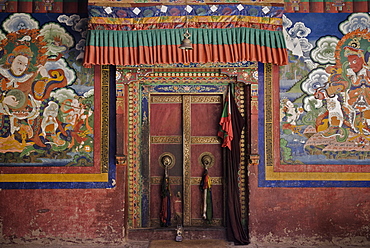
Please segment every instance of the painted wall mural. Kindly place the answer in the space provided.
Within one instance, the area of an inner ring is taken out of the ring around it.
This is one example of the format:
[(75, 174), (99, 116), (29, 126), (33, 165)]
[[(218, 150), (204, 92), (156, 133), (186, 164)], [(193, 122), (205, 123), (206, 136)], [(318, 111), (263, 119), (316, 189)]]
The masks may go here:
[[(100, 187), (96, 185), (88, 185), (90, 178), (101, 183), (106, 187), (108, 182), (107, 175), (101, 175), (109, 172), (108, 166), (103, 167), (93, 161), (100, 161), (102, 147), (96, 147), (95, 141), (100, 141), (104, 130), (100, 128), (100, 118), (95, 115), (101, 111), (108, 114), (108, 110), (99, 109), (100, 105), (101, 93), (100, 89), (95, 90), (95, 85), (94, 70), (82, 67), (87, 26), (87, 18), (79, 15), (37, 14), (16, 13), (12, 14), (2, 13), (0, 17), (1, 24), (0, 35), (0, 80), (1, 86), (0, 97), (0, 165), (1, 173), (0, 178), (1, 188), (78, 187)], [(87, 173), (80, 178), (78, 176)], [(95, 173), (95, 179), (91, 173)]]
[[(274, 86), (264, 88), (266, 95), (264, 101), (271, 97), (275, 107), (266, 110), (265, 114), (272, 113), (274, 123), (279, 123), (274, 145), (265, 137), (265, 151), (274, 154), (270, 159), (267, 154), (262, 168), (265, 174), (260, 178), (260, 186), (346, 186), (366, 187), (370, 186), (370, 38), (370, 17), (369, 13), (339, 14), (327, 14), (312, 13), (308, 14), (286, 14), (284, 21), (285, 33), (290, 61), (289, 65), (280, 67), (280, 74), (279, 95), (273, 91)], [(331, 20), (325, 26), (319, 20)]]

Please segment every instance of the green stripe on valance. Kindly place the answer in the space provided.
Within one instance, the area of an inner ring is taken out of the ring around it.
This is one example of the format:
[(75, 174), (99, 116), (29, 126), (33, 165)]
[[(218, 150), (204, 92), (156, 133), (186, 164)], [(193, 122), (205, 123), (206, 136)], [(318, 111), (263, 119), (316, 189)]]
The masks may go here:
[[(117, 48), (146, 46), (148, 47), (166, 45), (180, 45), (186, 30), (182, 29), (163, 29), (161, 30), (148, 30), (126, 31), (104, 30), (90, 30), (87, 45), (98, 47), (119, 47)], [(191, 35), (190, 39), (193, 44), (215, 45), (222, 45), (245, 44), (255, 45), (272, 48), (285, 48), (285, 41), (282, 32), (278, 31), (271, 31), (248, 28), (240, 27), (242, 28), (220, 29), (188, 29)]]

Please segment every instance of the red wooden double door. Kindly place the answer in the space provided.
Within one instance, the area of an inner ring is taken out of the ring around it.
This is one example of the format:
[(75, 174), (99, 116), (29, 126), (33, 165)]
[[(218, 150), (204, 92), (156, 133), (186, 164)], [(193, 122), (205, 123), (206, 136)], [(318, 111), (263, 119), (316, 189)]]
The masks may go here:
[[(161, 208), (161, 185), (165, 171), (162, 161), (163, 156), (169, 156), (172, 161), (168, 168), (171, 197), (171, 221), (173, 227), (180, 223), (186, 226), (224, 226), (224, 198), (223, 179), (224, 171), (221, 141), (217, 136), (223, 103), (223, 94), (151, 94), (148, 100), (148, 125), (145, 139), (148, 143), (147, 150), (143, 151), (143, 161), (148, 161), (147, 172), (148, 177), (147, 181), (148, 193), (148, 227), (160, 227), (159, 219)], [(199, 187), (204, 169), (201, 158), (206, 155), (210, 156), (212, 160), (208, 170), (212, 181), (213, 218), (211, 222), (202, 219), (203, 211), (203, 194)]]

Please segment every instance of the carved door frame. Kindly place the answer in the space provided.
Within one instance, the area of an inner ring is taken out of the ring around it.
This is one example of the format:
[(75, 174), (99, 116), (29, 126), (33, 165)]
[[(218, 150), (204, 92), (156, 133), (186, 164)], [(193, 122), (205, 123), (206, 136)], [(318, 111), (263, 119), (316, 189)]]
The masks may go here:
[[(223, 72), (219, 70), (212, 69), (207, 72), (202, 71), (196, 70), (191, 71), (177, 70), (157, 71), (149, 70), (139, 76), (130, 74), (131, 70), (122, 71), (122, 78), (133, 79), (127, 85), (127, 81), (124, 87), (127, 87), (127, 106), (128, 112), (127, 131), (127, 157), (128, 197), (128, 229), (135, 229), (144, 227), (148, 227), (149, 220), (142, 213), (149, 210), (147, 209), (149, 199), (148, 184), (148, 178), (143, 178), (142, 175), (146, 168), (140, 166), (145, 163), (142, 154), (146, 152), (141, 144), (149, 142), (142, 139), (142, 123), (148, 120), (147, 116), (148, 98), (151, 92), (155, 92), (160, 93), (166, 90), (173, 93), (203, 94), (206, 92), (215, 92), (215, 94), (226, 94), (227, 85), (233, 82), (236, 86), (235, 97), (241, 112), (244, 116), (245, 83), (237, 83), (237, 76), (241, 74), (239, 69), (238, 75), (232, 73), (236, 70)], [(242, 145), (242, 155), (240, 175), (240, 189), (243, 220), (248, 215), (247, 208), (247, 193), (248, 187), (246, 177), (247, 158), (248, 148)], [(170, 72), (171, 80), (163, 81), (164, 75)], [(249, 139), (243, 133), (244, 140)]]

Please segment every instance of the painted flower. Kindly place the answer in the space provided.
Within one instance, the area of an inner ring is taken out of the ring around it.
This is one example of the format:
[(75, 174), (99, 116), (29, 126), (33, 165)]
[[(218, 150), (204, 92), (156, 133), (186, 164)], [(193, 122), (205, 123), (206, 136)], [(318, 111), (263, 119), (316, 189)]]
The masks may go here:
[(178, 8), (174, 7), (172, 7), (169, 12), (170, 15), (173, 16), (179, 16), (181, 12)]
[(185, 86), (183, 87), (184, 91), (190, 91), (191, 87), (189, 86)]
[(258, 72), (259, 71), (255, 70), (252, 75), (254, 79), (258, 80)]
[(91, 146), (87, 145), (85, 145), (84, 148), (83, 148), (86, 153), (87, 151), (87, 153), (92, 151)]

